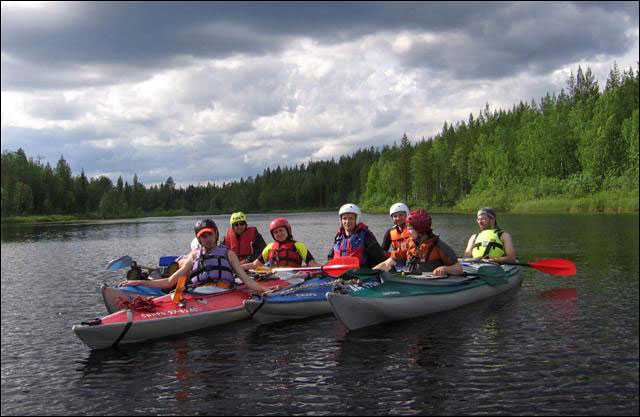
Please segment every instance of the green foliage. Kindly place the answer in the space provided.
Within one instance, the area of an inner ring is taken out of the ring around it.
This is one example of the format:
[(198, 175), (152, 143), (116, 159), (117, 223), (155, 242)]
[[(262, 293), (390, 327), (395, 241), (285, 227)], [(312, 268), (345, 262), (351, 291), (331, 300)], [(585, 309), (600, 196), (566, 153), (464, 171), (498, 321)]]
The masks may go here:
[(178, 187), (172, 177), (157, 186), (145, 187), (135, 174), (131, 185), (119, 177), (115, 184), (107, 177), (86, 178), (84, 171), (76, 178), (62, 155), (54, 167), (28, 157), (22, 149), (2, 152), (1, 175), (1, 205), (3, 220), (8, 216), (48, 216), (56, 214), (102, 217), (122, 217), (161, 214), (218, 213), (287, 210), (335, 209), (347, 202), (360, 203), (364, 209), (386, 211), (391, 204), (402, 200), (410, 206), (421, 206), (431, 209), (473, 211), (484, 205), (503, 211), (638, 211), (639, 148), (638, 121), (639, 98), (638, 71), (631, 69), (622, 72), (614, 65), (602, 94), (590, 68), (584, 71), (579, 66), (576, 77), (572, 73), (567, 82), (567, 92), (541, 98), (539, 105), (521, 103), (510, 110), (492, 110), (488, 104), (477, 116), (454, 125), (444, 122), (442, 130), (433, 137), (412, 143), (407, 135), (403, 134), (398, 145), (364, 149), (336, 160), (311, 162), (304, 166), (268, 168), (259, 176), (221, 185)]

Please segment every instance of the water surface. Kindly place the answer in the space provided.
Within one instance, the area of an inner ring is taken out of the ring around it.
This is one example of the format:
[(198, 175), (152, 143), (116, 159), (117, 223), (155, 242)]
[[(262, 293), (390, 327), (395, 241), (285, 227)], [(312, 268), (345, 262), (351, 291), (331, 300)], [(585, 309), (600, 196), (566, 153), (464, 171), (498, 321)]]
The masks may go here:
[[(90, 351), (71, 331), (72, 324), (106, 314), (98, 289), (103, 281), (116, 283), (125, 271), (105, 272), (107, 261), (128, 254), (142, 264), (155, 264), (160, 256), (187, 253), (196, 217), (163, 218), (2, 227), (2, 415), (103, 414), (126, 415), (154, 414), (265, 415), (273, 414), (342, 415), (383, 414), (638, 415), (638, 241), (638, 215), (580, 215), (499, 215), (499, 224), (512, 234), (519, 257), (524, 260), (567, 258), (578, 264), (577, 278), (554, 277), (526, 268), (522, 287), (504, 296), (442, 314), (349, 332), (332, 316), (263, 326), (248, 320), (176, 337), (100, 351)], [(306, 243), (317, 259), (325, 260), (338, 225), (336, 213), (288, 214), (295, 238)], [(435, 215), (434, 230), (461, 255), (469, 236), (477, 230), (473, 216)], [(388, 215), (364, 215), (364, 220), (381, 241), (389, 220)], [(274, 215), (248, 216), (269, 242), (268, 224)], [(228, 224), (228, 216), (214, 216), (223, 232)]]

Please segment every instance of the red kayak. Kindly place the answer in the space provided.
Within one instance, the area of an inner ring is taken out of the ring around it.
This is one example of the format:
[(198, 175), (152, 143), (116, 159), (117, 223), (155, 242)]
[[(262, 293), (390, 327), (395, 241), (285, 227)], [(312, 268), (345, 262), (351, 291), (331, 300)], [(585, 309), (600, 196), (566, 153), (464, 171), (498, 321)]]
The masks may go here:
[[(223, 289), (216, 287), (201, 287), (184, 292), (180, 304), (173, 304), (170, 294), (154, 298), (141, 296), (129, 301), (128, 307), (102, 318), (95, 319), (73, 326), (74, 333), (87, 345), (93, 349), (100, 349), (180, 334), (248, 318), (249, 314), (243, 306), (243, 302), (251, 297), (251, 291), (242, 285), (232, 289)], [(285, 280), (276, 279), (257, 282), (264, 287), (272, 287), (285, 288), (291, 285)]]

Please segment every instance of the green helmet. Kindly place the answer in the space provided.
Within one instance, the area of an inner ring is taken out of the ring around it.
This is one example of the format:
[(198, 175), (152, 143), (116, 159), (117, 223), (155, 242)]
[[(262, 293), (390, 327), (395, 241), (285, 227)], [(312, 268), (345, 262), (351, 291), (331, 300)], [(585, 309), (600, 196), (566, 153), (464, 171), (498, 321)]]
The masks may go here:
[(232, 227), (235, 223), (240, 222), (242, 221), (247, 222), (247, 220), (246, 215), (242, 212), (235, 212), (237, 213), (233, 213), (230, 218), (230, 224)]

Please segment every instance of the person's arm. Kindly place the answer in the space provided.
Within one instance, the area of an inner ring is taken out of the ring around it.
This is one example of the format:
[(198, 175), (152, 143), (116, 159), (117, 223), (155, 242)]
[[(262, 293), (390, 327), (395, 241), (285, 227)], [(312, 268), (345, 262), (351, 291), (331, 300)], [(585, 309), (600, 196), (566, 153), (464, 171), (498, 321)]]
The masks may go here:
[(260, 294), (264, 293), (265, 289), (248, 276), (244, 269), (243, 269), (237, 256), (233, 251), (229, 250), (227, 255), (230, 263), (237, 275), (247, 287)]
[(516, 256), (515, 251), (511, 237), (509, 233), (503, 231), (501, 238), (503, 244), (503, 248), (506, 256), (491, 258), (491, 260), (499, 263), (502, 262), (516, 262)]
[(254, 270), (256, 269), (264, 266), (264, 263), (261, 262), (261, 258), (260, 258), (250, 262), (241, 264), (242, 268), (245, 270)]
[(256, 238), (254, 242), (253, 243), (253, 253), (252, 258), (257, 259), (262, 254), (267, 245), (264, 239), (260, 233), (256, 233)]
[(388, 258), (388, 259), (378, 264), (371, 269), (373, 269), (385, 271), (389, 271), (396, 265), (396, 261), (391, 257)]
[(129, 280), (121, 282), (118, 286), (142, 286), (154, 288), (167, 289), (173, 288), (176, 285), (179, 278), (184, 275), (188, 275), (192, 267), (193, 263), (193, 251), (188, 257), (182, 267), (169, 277), (164, 279), (150, 280)]
[(469, 240), (463, 256), (465, 258), (471, 258), (472, 256), (473, 245), (475, 244), (476, 234), (475, 234), (471, 236)]
[(433, 275), (439, 276), (448, 275), (463, 275), (464, 273), (461, 265), (458, 260), (457, 256), (451, 247), (441, 240), (439, 240), (435, 249), (440, 253), (440, 257), (445, 266), (436, 267), (433, 271)]
[(368, 230), (365, 236), (365, 252), (367, 253), (368, 259), (367, 263), (371, 265), (371, 264), (376, 265), (382, 262), (387, 258), (384, 251), (383, 251), (374, 235)]
[(391, 229), (389, 229), (385, 234), (383, 239), (382, 248), (385, 252), (388, 252), (392, 242), (391, 241)]

